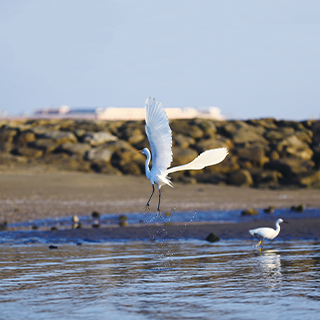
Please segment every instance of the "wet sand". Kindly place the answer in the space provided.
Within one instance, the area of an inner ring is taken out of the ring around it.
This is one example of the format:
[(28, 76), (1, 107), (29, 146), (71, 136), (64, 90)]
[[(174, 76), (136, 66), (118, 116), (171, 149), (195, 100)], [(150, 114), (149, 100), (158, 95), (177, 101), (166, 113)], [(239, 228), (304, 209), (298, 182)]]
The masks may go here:
[[(240, 239), (252, 239), (253, 243), (258, 241), (250, 235), (248, 230), (262, 226), (274, 227), (273, 221), (254, 221), (252, 222), (230, 223), (203, 223), (171, 224), (146, 225), (122, 227), (114, 226), (108, 226), (95, 229), (90, 228), (61, 230), (53, 231), (28, 231), (28, 233), (22, 232), (16, 232), (14, 239), (16, 240), (25, 238), (26, 236), (34, 242), (36, 238), (41, 239), (41, 242), (54, 243), (74, 242), (75, 243), (126, 240), (149, 240), (154, 241), (168, 239), (190, 239), (205, 240), (210, 233), (214, 233), (215, 235), (219, 236), (221, 240)], [(320, 218), (310, 218), (308, 219), (300, 219), (290, 220), (289, 224), (282, 224), (280, 233), (276, 240), (283, 240), (302, 239), (320, 241)]]
[[(110, 213), (119, 213), (142, 212), (152, 190), (150, 183), (144, 176), (114, 176), (98, 174), (61, 172), (40, 172), (36, 170), (25, 170), (18, 172), (1, 172), (0, 177), (0, 221), (7, 221), (8, 223), (25, 221), (43, 218), (89, 215), (95, 210), (103, 214)], [(162, 188), (161, 210), (163, 211), (228, 210), (234, 209), (261, 208), (272, 206), (279, 208), (288, 208), (294, 205), (303, 204), (308, 207), (320, 208), (320, 189), (276, 190), (264, 190), (204, 184), (185, 185), (180, 183), (174, 183), (174, 189), (167, 187)], [(248, 237), (248, 229), (259, 226), (259, 222), (244, 224), (234, 224), (230, 223), (218, 224), (201, 224), (166, 226), (166, 237), (180, 237), (203, 238), (209, 231), (225, 238), (231, 238), (237, 233), (237, 237)], [(62, 231), (58, 231), (61, 237), (63, 232), (79, 232), (95, 234), (103, 236), (103, 232), (109, 233), (112, 238), (138, 238), (151, 233), (161, 231), (162, 226), (147, 227), (103, 228), (98, 231), (90, 229)], [(282, 229), (281, 233), (284, 237), (286, 230), (294, 237), (303, 237), (309, 234), (309, 238), (317, 238), (320, 233), (320, 216), (319, 219), (300, 219)], [(157, 189), (155, 195), (150, 204), (152, 211), (156, 211), (158, 196)]]

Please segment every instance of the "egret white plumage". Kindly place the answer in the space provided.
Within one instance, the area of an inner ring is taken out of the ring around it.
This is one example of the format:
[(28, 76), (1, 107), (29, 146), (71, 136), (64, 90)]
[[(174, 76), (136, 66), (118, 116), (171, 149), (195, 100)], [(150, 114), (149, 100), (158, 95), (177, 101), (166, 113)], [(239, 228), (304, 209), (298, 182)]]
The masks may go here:
[[(141, 152), (147, 157), (145, 164), (145, 170), (146, 176), (150, 181), (152, 185), (152, 193), (146, 205), (145, 209), (150, 209), (149, 203), (154, 193), (154, 185), (155, 183), (159, 191), (159, 198), (157, 210), (157, 216), (160, 212), (161, 186), (166, 185), (173, 186), (168, 175), (171, 173), (184, 170), (199, 170), (205, 167), (217, 164), (224, 160), (228, 153), (227, 148), (218, 148), (205, 151), (192, 161), (190, 163), (168, 169), (172, 161), (172, 132), (169, 125), (169, 121), (165, 111), (160, 102), (153, 99), (152, 102), (150, 97), (145, 101), (146, 121), (145, 129), (151, 149), (151, 154), (148, 148), (144, 148)], [(152, 156), (152, 167), (150, 171), (149, 164)]]
[(280, 231), (280, 223), (285, 222), (283, 223), (288, 223), (280, 218), (275, 222), (276, 229), (275, 229), (268, 227), (260, 227), (255, 229), (249, 230), (249, 232), (252, 236), (256, 237), (259, 241), (257, 245), (255, 246), (259, 246), (262, 242), (265, 239), (272, 240), (277, 237)]

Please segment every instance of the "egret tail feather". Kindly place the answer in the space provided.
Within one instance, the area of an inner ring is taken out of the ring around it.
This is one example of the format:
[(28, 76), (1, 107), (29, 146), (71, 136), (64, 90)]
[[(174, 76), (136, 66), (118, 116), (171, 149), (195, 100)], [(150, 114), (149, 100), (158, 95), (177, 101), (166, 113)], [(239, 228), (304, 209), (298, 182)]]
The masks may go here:
[(174, 172), (186, 170), (200, 170), (204, 168), (205, 167), (217, 164), (223, 161), (227, 155), (229, 153), (228, 152), (227, 148), (215, 148), (217, 149), (213, 149), (205, 151), (199, 155), (199, 156), (189, 163), (184, 165), (179, 166), (168, 169), (165, 171), (165, 175), (167, 175)]

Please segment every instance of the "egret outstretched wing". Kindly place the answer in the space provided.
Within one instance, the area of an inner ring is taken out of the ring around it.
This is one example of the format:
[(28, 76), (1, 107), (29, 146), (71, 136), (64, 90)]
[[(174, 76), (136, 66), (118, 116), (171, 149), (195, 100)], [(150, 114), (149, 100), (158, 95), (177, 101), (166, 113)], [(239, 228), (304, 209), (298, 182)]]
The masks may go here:
[(155, 101), (155, 99), (151, 102), (150, 96), (146, 101), (146, 124), (145, 128), (146, 132), (150, 145), (151, 149), (152, 161), (152, 167), (157, 168), (162, 172), (167, 169), (170, 165), (172, 161), (172, 134), (171, 130), (169, 126), (169, 121), (164, 109), (159, 101)]

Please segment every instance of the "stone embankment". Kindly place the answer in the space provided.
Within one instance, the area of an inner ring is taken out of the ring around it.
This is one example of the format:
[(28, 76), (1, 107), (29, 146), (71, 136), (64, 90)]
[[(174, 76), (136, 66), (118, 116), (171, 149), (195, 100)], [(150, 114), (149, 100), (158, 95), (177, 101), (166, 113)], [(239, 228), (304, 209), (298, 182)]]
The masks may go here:
[[(172, 175), (172, 180), (192, 183), (196, 182), (265, 188), (290, 188), (294, 187), (313, 188), (320, 188), (320, 121), (309, 120), (301, 122), (270, 119), (239, 121), (215, 121), (199, 119), (190, 120), (172, 120), (170, 124), (173, 134), (173, 166), (184, 164), (194, 159), (200, 153), (210, 148), (227, 147), (230, 154), (221, 164), (198, 171), (179, 172)], [(149, 146), (145, 133), (143, 121), (107, 121), (63, 119), (29, 120), (0, 120), (0, 169), (15, 168), (41, 167), (50, 170), (68, 170), (109, 174), (128, 174), (137, 175), (144, 174), (145, 157), (135, 151)]]

